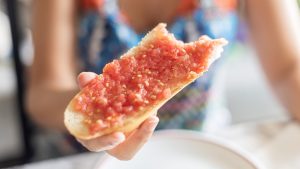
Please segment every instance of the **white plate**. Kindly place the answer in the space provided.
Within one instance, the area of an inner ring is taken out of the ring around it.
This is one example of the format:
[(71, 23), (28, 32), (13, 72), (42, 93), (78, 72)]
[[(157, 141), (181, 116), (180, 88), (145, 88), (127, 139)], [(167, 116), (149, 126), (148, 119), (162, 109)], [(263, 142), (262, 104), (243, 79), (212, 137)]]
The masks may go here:
[(244, 152), (238, 148), (216, 138), (211, 136), (201, 134), (197, 132), (182, 130), (163, 130), (155, 133), (148, 143), (147, 143), (131, 161), (120, 161), (108, 155), (101, 159), (96, 166), (96, 169), (261, 169), (256, 162), (252, 159)]

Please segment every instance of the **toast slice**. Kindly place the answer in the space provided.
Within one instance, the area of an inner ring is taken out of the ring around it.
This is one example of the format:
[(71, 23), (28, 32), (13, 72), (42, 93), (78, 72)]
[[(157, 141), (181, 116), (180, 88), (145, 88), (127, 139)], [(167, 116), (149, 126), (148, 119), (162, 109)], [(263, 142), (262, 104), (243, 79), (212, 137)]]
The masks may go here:
[[(107, 64), (104, 68), (103, 73), (91, 82), (71, 100), (64, 113), (64, 121), (65, 125), (71, 134), (80, 139), (91, 139), (117, 131), (124, 132), (129, 132), (135, 129), (146, 119), (158, 110), (164, 104), (186, 86), (201, 76), (220, 55), (223, 50), (223, 46), (228, 42), (224, 39), (217, 39), (213, 40), (206, 36), (200, 37), (197, 41), (185, 44), (181, 41), (176, 40), (175, 37), (166, 30), (166, 24), (160, 23), (142, 39), (140, 43), (121, 56), (119, 59)], [(134, 81), (140, 77), (144, 79)], [(121, 89), (120, 86), (126, 86)], [(115, 105), (118, 105), (116, 109)]]

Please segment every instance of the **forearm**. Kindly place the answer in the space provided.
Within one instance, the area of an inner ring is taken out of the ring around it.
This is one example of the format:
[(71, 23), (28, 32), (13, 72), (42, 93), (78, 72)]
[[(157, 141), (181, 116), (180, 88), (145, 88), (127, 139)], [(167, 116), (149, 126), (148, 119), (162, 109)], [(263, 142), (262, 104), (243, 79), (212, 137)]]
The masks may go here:
[(253, 43), (256, 48), (260, 61), (272, 88), (288, 111), (295, 117), (300, 120), (300, 104), (298, 103), (300, 100), (300, 34), (299, 30), (300, 26), (299, 10), (295, 0), (288, 0), (284, 1), (278, 0), (247, 0), (246, 3), (247, 9), (246, 14), (246, 18), (249, 24), (250, 32)]
[(300, 23), (299, 10), (297, 6), (296, 0), (288, 0), (284, 1), (278, 0), (246, 0), (246, 17), (248, 24), (250, 32), (252, 42), (255, 47), (258, 54), (264, 70), (267, 76), (271, 83), (276, 83), (285, 77), (293, 68), (299, 64), (300, 54), (300, 31), (299, 33)]
[(35, 0), (33, 3), (33, 16), (32, 18), (33, 26), (34, 60), (29, 72), (27, 87), (26, 100), (27, 111), (33, 120), (39, 124), (47, 128), (64, 129), (63, 120), (63, 112), (69, 101), (78, 88), (76, 82), (77, 69), (76, 62), (76, 49), (75, 45), (76, 41), (76, 17), (77, 13), (76, 8), (76, 1), (72, 0)]

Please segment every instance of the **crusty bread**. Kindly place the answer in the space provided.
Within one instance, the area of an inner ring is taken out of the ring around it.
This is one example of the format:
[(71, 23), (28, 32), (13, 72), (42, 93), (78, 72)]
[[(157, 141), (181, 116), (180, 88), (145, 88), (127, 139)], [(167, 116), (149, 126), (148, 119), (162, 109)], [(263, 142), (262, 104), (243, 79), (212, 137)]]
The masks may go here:
[[(188, 80), (184, 81), (178, 82), (177, 86), (171, 86), (171, 96), (167, 99), (163, 100), (156, 104), (145, 107), (138, 113), (133, 117), (129, 117), (124, 121), (124, 125), (120, 127), (114, 128), (108, 128), (104, 129), (100, 132), (94, 133), (96, 134), (91, 135), (88, 128), (83, 121), (86, 118), (81, 114), (83, 113), (73, 112), (71, 106), (72, 100), (65, 111), (64, 118), (64, 122), (67, 128), (71, 134), (78, 138), (83, 139), (90, 139), (118, 131), (123, 132), (129, 132), (133, 130), (139, 126), (143, 121), (153, 114), (164, 104), (186, 86), (202, 75), (203, 74), (197, 74), (194, 72), (190, 72)], [(147, 46), (147, 44), (158, 37), (167, 35), (172, 41), (174, 40), (176, 41), (175, 37), (171, 34), (165, 29), (166, 25), (161, 23), (157, 26), (145, 36), (138, 46), (131, 49), (126, 53), (131, 55), (133, 58), (138, 51), (140, 47)], [(223, 46), (228, 42), (223, 39), (212, 40), (205, 36), (203, 36), (197, 41), (203, 43), (214, 43), (214, 47), (210, 54), (209, 59), (210, 59), (209, 64), (211, 64), (214, 60), (218, 58), (223, 50)], [(123, 55), (124, 57), (129, 56), (127, 55)], [(183, 42), (178, 41), (179, 44)]]

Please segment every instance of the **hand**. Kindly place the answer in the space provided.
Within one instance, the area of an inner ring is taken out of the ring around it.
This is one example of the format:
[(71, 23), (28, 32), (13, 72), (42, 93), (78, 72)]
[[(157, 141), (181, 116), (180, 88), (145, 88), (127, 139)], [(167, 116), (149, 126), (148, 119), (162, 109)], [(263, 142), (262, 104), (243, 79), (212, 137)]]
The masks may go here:
[[(88, 140), (76, 139), (89, 150), (94, 152), (105, 151), (111, 155), (121, 160), (131, 160), (136, 153), (147, 141), (152, 135), (154, 130), (158, 123), (159, 120), (156, 114), (147, 119), (135, 130), (130, 133), (126, 133), (118, 132), (110, 134), (96, 138)], [(82, 88), (90, 82), (94, 78), (98, 75), (90, 72), (84, 72), (79, 74), (78, 79), (79, 87)]]

